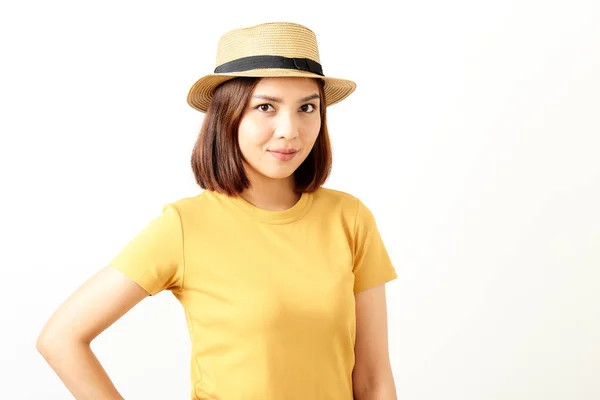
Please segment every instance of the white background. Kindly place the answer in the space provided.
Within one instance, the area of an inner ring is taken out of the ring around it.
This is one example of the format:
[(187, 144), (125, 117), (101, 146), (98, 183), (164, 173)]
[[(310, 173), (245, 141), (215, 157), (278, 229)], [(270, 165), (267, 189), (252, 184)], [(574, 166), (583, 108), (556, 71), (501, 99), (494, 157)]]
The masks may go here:
[[(105, 1), (12, 1), (0, 5), (0, 175), (0, 253), (1, 285), (0, 397), (4, 399), (68, 399), (70, 394), (35, 349), (36, 337), (53, 311), (88, 277), (102, 267), (168, 202), (199, 193), (188, 162), (203, 116), (185, 103), (190, 84), (213, 69), (219, 36), (230, 29), (273, 21), (299, 22), (317, 33), (325, 75), (356, 80), (359, 89), (345, 101), (330, 108), (328, 117), (334, 152), (334, 170), (326, 186), (355, 194), (372, 209), (400, 278), (388, 284), (390, 349), (399, 400), (591, 400), (600, 398), (600, 3), (596, 1), (428, 1), (396, 3), (379, 1), (356, 3), (297, 2)], [(189, 344), (183, 311), (171, 293), (164, 292), (139, 304), (91, 344), (114, 382), (126, 399), (186, 399), (189, 395)]]

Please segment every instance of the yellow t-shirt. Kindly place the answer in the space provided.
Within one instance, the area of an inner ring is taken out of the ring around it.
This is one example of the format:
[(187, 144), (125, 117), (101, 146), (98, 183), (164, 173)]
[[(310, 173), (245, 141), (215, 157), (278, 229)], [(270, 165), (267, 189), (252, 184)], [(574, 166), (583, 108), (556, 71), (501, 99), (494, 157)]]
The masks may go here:
[(284, 211), (270, 211), (258, 208), (240, 197), (231, 197), (207, 190), (194, 197), (184, 198), (164, 206), (162, 213), (150, 222), (110, 263), (153, 295), (162, 290), (170, 290), (183, 306), (192, 344), (191, 367), (191, 399), (248, 400), (353, 399), (352, 378), (355, 336), (355, 293), (397, 278), (371, 212), (359, 199), (343, 192), (321, 187), (315, 193), (305, 193), (293, 207)]

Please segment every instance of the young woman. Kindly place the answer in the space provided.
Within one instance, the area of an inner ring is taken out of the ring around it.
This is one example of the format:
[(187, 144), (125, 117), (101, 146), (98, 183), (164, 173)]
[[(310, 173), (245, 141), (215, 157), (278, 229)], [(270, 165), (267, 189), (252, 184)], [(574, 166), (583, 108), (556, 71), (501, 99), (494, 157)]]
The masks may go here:
[(170, 203), (100, 271), (81, 286), (53, 315), (38, 338), (37, 348), (77, 399), (122, 399), (92, 351), (89, 343), (140, 301), (163, 290), (171, 291), (183, 306), (192, 342), (191, 369), (191, 399), (250, 400), (334, 399), (339, 400), (396, 400), (396, 393), (388, 352), (385, 283), (397, 277), (370, 210), (356, 196), (322, 187), (331, 169), (331, 152), (326, 122), (326, 107), (339, 102), (355, 90), (354, 82), (323, 76), (314, 33), (304, 26), (291, 23), (269, 23), (227, 32), (219, 41), (216, 72), (200, 79), (192, 86), (188, 98), (189, 105), (206, 114), (192, 156), (192, 167), (199, 186), (205, 190), (198, 195)]

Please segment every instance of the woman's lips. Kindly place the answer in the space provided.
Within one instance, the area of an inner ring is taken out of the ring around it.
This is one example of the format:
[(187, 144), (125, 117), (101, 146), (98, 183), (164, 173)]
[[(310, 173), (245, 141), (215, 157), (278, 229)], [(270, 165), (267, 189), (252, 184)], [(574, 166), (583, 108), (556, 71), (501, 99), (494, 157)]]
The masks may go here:
[(294, 158), (298, 151), (294, 150), (269, 150), (269, 153), (279, 160), (284, 161), (288, 161)]

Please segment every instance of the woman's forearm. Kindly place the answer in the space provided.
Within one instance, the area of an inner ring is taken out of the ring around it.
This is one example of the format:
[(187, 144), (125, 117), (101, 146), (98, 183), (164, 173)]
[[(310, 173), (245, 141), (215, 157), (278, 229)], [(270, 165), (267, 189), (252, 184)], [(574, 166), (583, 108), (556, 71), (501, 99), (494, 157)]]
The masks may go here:
[(117, 390), (104, 369), (91, 349), (89, 343), (73, 341), (66, 341), (38, 346), (39, 351), (67, 388), (77, 400), (122, 400), (123, 398)]

